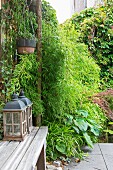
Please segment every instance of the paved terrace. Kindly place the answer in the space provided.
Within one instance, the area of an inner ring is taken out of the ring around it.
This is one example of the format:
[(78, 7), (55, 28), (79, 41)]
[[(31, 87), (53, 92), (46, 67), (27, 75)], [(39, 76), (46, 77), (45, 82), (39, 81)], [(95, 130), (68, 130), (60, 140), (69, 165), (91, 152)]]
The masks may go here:
[(89, 155), (88, 157), (87, 157), (79, 163), (75, 163), (75, 161), (72, 161), (68, 166), (63, 169), (66, 170), (113, 170), (113, 143), (99, 143), (94, 145), (94, 149), (92, 150), (87, 147), (84, 148), (84, 151), (90, 154)]

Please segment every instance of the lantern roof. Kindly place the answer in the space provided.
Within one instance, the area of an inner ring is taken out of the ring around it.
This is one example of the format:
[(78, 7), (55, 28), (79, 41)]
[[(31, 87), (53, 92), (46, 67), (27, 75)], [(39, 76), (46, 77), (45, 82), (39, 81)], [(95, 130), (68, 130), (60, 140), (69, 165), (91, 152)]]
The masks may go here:
[(22, 100), (20, 101), (25, 102), (23, 103), (27, 106), (31, 106), (32, 104), (32, 102), (24, 95), (24, 91), (22, 90), (21, 89), (19, 96), (19, 100)]
[(5, 108), (4, 106), (3, 111), (21, 111), (26, 109), (26, 107), (24, 103), (25, 102), (20, 101), (18, 98), (17, 94), (14, 93), (12, 96), (12, 100), (6, 103)]

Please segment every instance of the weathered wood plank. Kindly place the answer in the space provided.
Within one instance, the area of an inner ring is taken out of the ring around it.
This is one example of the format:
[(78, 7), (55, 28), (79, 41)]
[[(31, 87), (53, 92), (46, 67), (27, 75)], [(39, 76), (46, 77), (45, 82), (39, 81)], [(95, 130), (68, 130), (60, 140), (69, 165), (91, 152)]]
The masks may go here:
[(1, 141), (0, 144), (0, 149), (1, 151), (2, 147), (6, 146), (9, 142), (7, 141)]
[(21, 160), (31, 144), (39, 128), (37, 127), (35, 127), (30, 134), (26, 137), (24, 141), (20, 142), (19, 146), (17, 148), (9, 158), (2, 168), (1, 170), (15, 170), (19, 164)]
[(12, 154), (19, 144), (19, 142), (16, 142), (12, 141), (14, 142), (9, 142), (7, 146), (8, 147), (2, 147), (2, 149), (0, 153), (0, 170), (4, 164), (7, 160)]
[(18, 167), (17, 170), (30, 170), (34, 169), (34, 164), (35, 166), (40, 155), (42, 149), (45, 142), (48, 131), (48, 128), (46, 127), (41, 127), (38, 132), (33, 141), (29, 147), (23, 158)]

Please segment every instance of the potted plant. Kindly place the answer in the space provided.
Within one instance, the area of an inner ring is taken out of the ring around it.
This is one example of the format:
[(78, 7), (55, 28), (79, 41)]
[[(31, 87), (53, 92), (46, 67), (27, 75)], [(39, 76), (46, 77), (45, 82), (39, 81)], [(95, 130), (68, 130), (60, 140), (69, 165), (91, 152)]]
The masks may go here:
[(36, 18), (36, 14), (32, 12), (31, 13), (27, 7), (22, 15), (23, 15), (22, 17), (22, 21), (21, 19), (19, 24), (18, 22), (17, 33), (17, 52), (20, 54), (24, 54), (33, 53), (35, 49), (36, 45), (36, 39), (35, 34), (38, 24), (37, 26)]

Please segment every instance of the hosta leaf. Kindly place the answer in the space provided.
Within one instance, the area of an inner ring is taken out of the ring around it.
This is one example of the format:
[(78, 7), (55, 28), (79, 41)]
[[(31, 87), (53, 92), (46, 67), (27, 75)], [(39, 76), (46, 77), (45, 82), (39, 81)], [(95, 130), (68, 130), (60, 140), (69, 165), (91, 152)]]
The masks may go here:
[(79, 135), (79, 129), (77, 127), (73, 126), (73, 128)]
[(65, 154), (66, 150), (66, 148), (65, 144), (61, 143), (59, 143), (56, 145), (56, 149), (60, 152), (64, 154)]
[(67, 123), (72, 123), (73, 117), (74, 116), (68, 114), (66, 115), (67, 119)]
[(99, 129), (93, 126), (91, 127), (91, 131), (95, 136), (99, 136), (99, 131), (100, 133)]
[(77, 118), (79, 119), (74, 120), (74, 124), (82, 131), (87, 131), (88, 127), (88, 123), (82, 119), (81, 118)]
[(84, 132), (83, 135), (86, 141), (86, 142), (88, 145), (89, 146), (92, 148), (93, 148), (93, 144), (90, 137), (87, 133), (88, 132)]
[(82, 116), (87, 117), (88, 116), (88, 112), (84, 110), (80, 110), (78, 111)]

